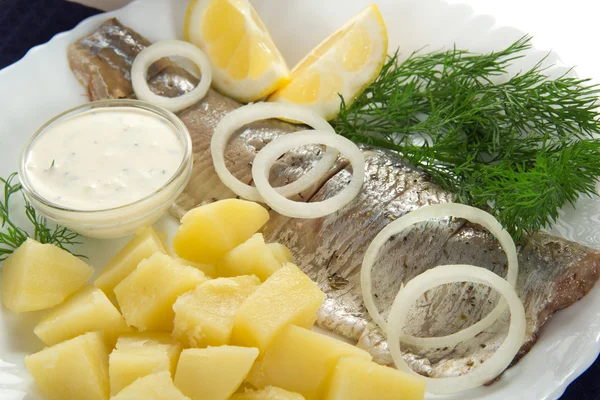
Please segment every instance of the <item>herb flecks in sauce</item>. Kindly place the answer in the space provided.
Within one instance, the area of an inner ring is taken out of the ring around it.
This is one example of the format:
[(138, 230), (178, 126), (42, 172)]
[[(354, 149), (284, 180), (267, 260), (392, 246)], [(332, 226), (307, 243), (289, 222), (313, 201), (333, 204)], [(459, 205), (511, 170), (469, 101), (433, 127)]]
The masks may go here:
[[(340, 113), (333, 125), (337, 132), (356, 142), (392, 150), (414, 165), (421, 167), (442, 187), (454, 192), (458, 201), (490, 210), (517, 239), (525, 232), (535, 232), (558, 218), (560, 208), (567, 203), (573, 204), (581, 194), (590, 195), (595, 193), (595, 181), (600, 175), (600, 140), (592, 136), (600, 131), (597, 103), (600, 87), (590, 84), (588, 79), (571, 78), (565, 75), (553, 80), (547, 76), (541, 61), (529, 70), (511, 77), (507, 75), (507, 68), (531, 48), (531, 37), (524, 37), (502, 51), (488, 54), (474, 54), (457, 49), (429, 54), (415, 53), (401, 63), (397, 53), (391, 56), (376, 81), (350, 105), (342, 103)], [(506, 78), (504, 82), (496, 83), (500, 78)]]
[[(62, 207), (77, 210), (98, 210), (114, 208), (133, 203), (151, 195), (165, 185), (178, 169), (183, 159), (184, 151), (173, 126), (162, 122), (161, 117), (147, 111), (130, 107), (111, 107), (100, 110), (87, 111), (59, 121), (47, 128), (45, 132), (33, 142), (26, 157), (25, 172), (31, 184), (40, 195)], [(153, 170), (158, 164), (165, 173), (159, 175)]]

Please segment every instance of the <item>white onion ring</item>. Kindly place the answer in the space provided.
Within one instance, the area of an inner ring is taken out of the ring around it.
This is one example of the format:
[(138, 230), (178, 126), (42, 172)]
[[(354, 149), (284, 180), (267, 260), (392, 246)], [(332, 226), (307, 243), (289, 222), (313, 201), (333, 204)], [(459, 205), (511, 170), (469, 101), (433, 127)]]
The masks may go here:
[[(373, 298), (371, 277), (372, 269), (381, 248), (391, 237), (400, 233), (414, 224), (436, 218), (452, 217), (463, 218), (483, 226), (496, 237), (507, 256), (508, 268), (506, 279), (511, 286), (515, 287), (518, 273), (518, 263), (516, 247), (510, 235), (492, 215), (482, 210), (462, 204), (451, 203), (426, 206), (408, 213), (385, 227), (372, 241), (365, 254), (361, 270), (361, 290), (366, 307), (373, 320), (385, 331), (386, 327), (386, 322), (379, 312)], [(476, 323), (462, 330), (447, 336), (424, 338), (407, 335), (403, 335), (401, 340), (405, 343), (426, 348), (436, 348), (451, 347), (472, 338), (493, 324), (502, 314), (506, 309), (506, 304), (502, 298), (495, 308), (486, 316)]]
[[(365, 160), (359, 148), (351, 141), (341, 136), (330, 134), (326, 131), (314, 130), (306, 130), (278, 137), (262, 149), (257, 155), (253, 163), (252, 174), (256, 188), (267, 205), (282, 215), (295, 218), (316, 218), (328, 215), (340, 209), (352, 201), (359, 193), (364, 181), (365, 169)], [(279, 193), (269, 184), (269, 172), (273, 163), (283, 154), (289, 150), (308, 144), (320, 144), (337, 149), (351, 162), (353, 172), (352, 180), (341, 192), (334, 196), (319, 202), (312, 202), (306, 203), (293, 201), (286, 198)]]
[[(526, 319), (523, 305), (513, 287), (506, 281), (487, 269), (468, 265), (445, 265), (428, 270), (413, 279), (398, 293), (391, 308), (388, 326), (388, 345), (393, 359), (398, 369), (421, 377), (426, 380), (427, 391), (436, 394), (447, 394), (459, 392), (480, 386), (494, 379), (508, 367), (524, 342), (526, 330)], [(511, 319), (508, 334), (502, 344), (490, 358), (468, 373), (459, 377), (443, 378), (425, 378), (415, 372), (407, 365), (402, 356), (400, 345), (400, 336), (411, 304), (426, 291), (441, 285), (456, 282), (466, 282), (488, 285), (499, 292), (507, 302), (511, 313)]]
[[(215, 170), (223, 183), (237, 195), (248, 200), (262, 202), (263, 200), (256, 188), (241, 182), (229, 172), (226, 166), (224, 156), (225, 149), (232, 135), (239, 129), (245, 125), (260, 120), (275, 118), (282, 118), (287, 120), (298, 121), (324, 133), (321, 134), (336, 133), (330, 124), (323, 118), (312, 110), (291, 104), (281, 103), (256, 103), (241, 107), (225, 115), (217, 125), (211, 140), (211, 153)], [(285, 198), (301, 192), (314, 184), (316, 180), (325, 175), (337, 160), (338, 152), (334, 149), (328, 148), (325, 154), (313, 168), (295, 181), (287, 185), (278, 188), (275, 190)]]
[[(141, 100), (160, 106), (170, 111), (175, 112), (182, 110), (200, 101), (206, 94), (212, 82), (212, 71), (210, 61), (203, 51), (189, 43), (177, 40), (164, 40), (151, 45), (142, 50), (137, 56), (132, 64), (131, 75), (132, 84), (136, 97)], [(188, 58), (197, 65), (201, 72), (201, 79), (197, 86), (191, 91), (180, 96), (172, 98), (157, 95), (150, 90), (147, 80), (147, 73), (148, 69), (153, 63), (162, 58), (173, 56), (179, 56)]]

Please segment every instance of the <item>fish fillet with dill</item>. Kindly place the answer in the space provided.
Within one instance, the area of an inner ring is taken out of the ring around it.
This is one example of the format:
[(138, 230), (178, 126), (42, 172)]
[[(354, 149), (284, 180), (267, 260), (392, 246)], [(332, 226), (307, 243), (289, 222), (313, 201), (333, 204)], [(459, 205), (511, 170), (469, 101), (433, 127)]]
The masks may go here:
[[(292, 219), (273, 213), (263, 232), (267, 240), (275, 240), (290, 247), (298, 264), (328, 295), (316, 321), (319, 326), (352, 340), (372, 353), (376, 361), (388, 365), (391, 361), (385, 339), (364, 308), (359, 283), (359, 272), (364, 252), (375, 235), (389, 222), (421, 206), (454, 201), (454, 195), (433, 182), (429, 174), (402, 161), (396, 155), (383, 151), (368, 152), (365, 184), (359, 196), (350, 204), (335, 214), (312, 220)], [(506, 269), (506, 258), (495, 239), (480, 227), (461, 220), (424, 223), (388, 242), (373, 272), (374, 291), (381, 311), (386, 314), (401, 283), (436, 265), (451, 263), (466, 263), (485, 267), (503, 276)], [(600, 252), (544, 233), (523, 236), (519, 244), (520, 269), (517, 288), (527, 314), (527, 339), (515, 361), (527, 353), (538, 337), (542, 326), (553, 313), (574, 303), (591, 290), (600, 274)], [(149, 43), (114, 19), (108, 21), (94, 33), (70, 46), (68, 54), (71, 67), (88, 92), (91, 100), (132, 96), (127, 70), (119, 66), (132, 64), (135, 54)], [(192, 135), (194, 158), (193, 178), (171, 212), (178, 217), (194, 206), (235, 195), (220, 182), (214, 171), (209, 151), (210, 139), (215, 126), (222, 116), (241, 105), (212, 90), (202, 101), (178, 114)], [(497, 296), (487, 288), (467, 283), (443, 286), (427, 293), (412, 309), (406, 332), (424, 336), (440, 336), (470, 325), (491, 310), (497, 301)], [(415, 370), (428, 376), (455, 376), (463, 374), (489, 357), (501, 343), (508, 326), (508, 315), (503, 317), (476, 338), (451, 349), (434, 349), (428, 352), (408, 348), (405, 356)], [(287, 123), (269, 120), (244, 127), (226, 150), (227, 166), (237, 178), (251, 184), (251, 162), (256, 153), (273, 138), (300, 129)], [(318, 160), (322, 149), (316, 145), (289, 152), (276, 163), (271, 175), (274, 186), (294, 180)], [(151, 70), (150, 82), (156, 92), (171, 95), (188, 91), (197, 82), (192, 76), (166, 61)], [(351, 173), (343, 159), (320, 182), (295, 198), (301, 201), (317, 201), (335, 194), (349, 181)], [(126, 52), (119, 40), (136, 41)], [(122, 57), (117, 63), (112, 57)]]

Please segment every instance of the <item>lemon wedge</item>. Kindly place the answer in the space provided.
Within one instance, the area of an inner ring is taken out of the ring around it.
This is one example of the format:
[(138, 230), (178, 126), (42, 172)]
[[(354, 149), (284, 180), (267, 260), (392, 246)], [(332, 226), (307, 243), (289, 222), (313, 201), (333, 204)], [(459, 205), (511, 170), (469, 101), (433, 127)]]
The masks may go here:
[(384, 64), (387, 56), (388, 43), (387, 28), (377, 6), (371, 5), (356, 15), (319, 45), (294, 67), (291, 73), (291, 81), (285, 86), (279, 89), (269, 97), (267, 101), (282, 101), (302, 105), (312, 109), (328, 120), (335, 118), (339, 111), (341, 101), (338, 94), (342, 95), (348, 105), (370, 84), (376, 79)]
[(213, 86), (222, 93), (241, 102), (251, 102), (265, 97), (289, 81), (289, 69), (260, 18), (248, 0), (191, 0), (187, 10), (184, 27), (184, 36), (186, 40), (201, 48), (210, 58), (213, 72)]

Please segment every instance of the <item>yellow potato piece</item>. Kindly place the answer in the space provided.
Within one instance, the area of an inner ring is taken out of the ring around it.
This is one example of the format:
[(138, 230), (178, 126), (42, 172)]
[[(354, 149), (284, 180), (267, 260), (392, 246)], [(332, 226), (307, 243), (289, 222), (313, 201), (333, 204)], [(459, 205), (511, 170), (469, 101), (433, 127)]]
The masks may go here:
[(187, 347), (197, 347), (216, 346), (229, 344), (233, 327), (235, 314), (242, 303), (260, 284), (260, 280), (255, 276), (241, 276), (232, 278), (220, 278), (208, 281), (198, 286), (194, 290), (184, 294), (178, 298), (173, 307), (175, 314), (173, 336)]
[(325, 295), (314, 282), (295, 265), (289, 263), (278, 270), (251, 294), (238, 310), (235, 319), (232, 340), (233, 344), (258, 348), (262, 351), (266, 349), (275, 336), (286, 326), (291, 324), (310, 328), (316, 319), (316, 312), (323, 302)]
[(214, 264), (220, 261), (226, 253), (247, 240), (263, 226), (269, 220), (269, 215), (266, 209), (257, 203), (236, 199), (227, 199), (199, 207), (191, 210), (183, 216), (180, 226), (173, 240), (173, 247), (176, 254), (181, 258), (198, 263)]
[(291, 251), (285, 245), (278, 243), (268, 243), (267, 246), (271, 251), (276, 260), (282, 263), (294, 263), (293, 257)]
[(122, 313), (128, 325), (135, 327), (140, 331), (152, 330), (161, 331), (169, 331), (173, 329), (174, 313), (172, 307), (178, 296), (194, 288), (199, 284), (207, 280), (204, 274), (197, 269), (179, 264), (171, 257), (162, 253), (156, 253), (149, 258), (141, 262), (134, 271), (116, 286), (114, 290)]
[(288, 326), (279, 334), (265, 352), (261, 360), (256, 363), (248, 379), (251, 384), (256, 387), (276, 386), (284, 389), (302, 394), (307, 400), (314, 399), (321, 399), (326, 390), (328, 382), (338, 360), (342, 357), (355, 357), (370, 361), (371, 357), (368, 352), (346, 343), (316, 332), (296, 326)]
[(116, 349), (123, 350), (130, 350), (149, 348), (156, 346), (162, 346), (167, 349), (169, 354), (176, 354), (178, 355), (181, 350), (181, 344), (167, 332), (144, 332), (142, 333), (131, 333), (120, 336), (116, 344)]
[(338, 362), (331, 380), (325, 400), (423, 400), (425, 395), (425, 380), (394, 369), (358, 358), (341, 358)]
[(266, 245), (262, 234), (257, 233), (245, 242), (236, 247), (227, 253), (224, 258), (217, 272), (222, 276), (256, 275), (263, 282), (284, 264), (276, 258), (271, 249)]
[(95, 286), (101, 289), (110, 297), (114, 296), (113, 291), (116, 286), (120, 282), (133, 271), (142, 260), (148, 258), (156, 252), (167, 253), (166, 249), (161, 239), (151, 226), (139, 231), (134, 238), (130, 241), (112, 258), (101, 272), (94, 282)]
[(168, 372), (157, 372), (138, 379), (130, 385), (123, 389), (118, 395), (111, 397), (111, 400), (191, 400), (182, 394), (175, 386)]
[(176, 386), (187, 396), (192, 400), (227, 400), (240, 386), (246, 377), (259, 353), (258, 349), (232, 346), (222, 346), (203, 349), (187, 349), (182, 352), (178, 365), (174, 381)]
[(180, 265), (193, 267), (201, 271), (208, 277), (213, 278), (217, 277), (217, 270), (215, 266), (211, 264), (206, 264), (196, 263), (180, 258), (176, 258), (176, 260)]
[(73, 338), (87, 332), (98, 331), (103, 331), (108, 344), (111, 348), (118, 336), (130, 330), (121, 314), (101, 290), (92, 286), (87, 286), (71, 296), (63, 303), (43, 316), (40, 321), (34, 329), (34, 333), (47, 345), (53, 345), (62, 341)]
[(85, 334), (61, 343), (25, 357), (25, 364), (47, 400), (106, 400), (109, 395), (108, 360), (108, 351), (101, 333), (94, 332)]
[(263, 389), (255, 390), (247, 390), (243, 393), (236, 394), (229, 399), (231, 400), (306, 400), (303, 396), (297, 393), (294, 393), (275, 387), (270, 386)]
[(93, 274), (93, 268), (89, 266), (83, 261), (64, 250), (50, 244), (42, 244), (32, 239), (28, 239), (6, 259), (2, 268), (1, 285), (0, 289), (4, 306), (15, 313), (40, 310), (51, 308), (62, 302), (70, 295), (80, 289)]
[(168, 371), (173, 377), (181, 350), (181, 345), (166, 333), (150, 332), (152, 333), (140, 333), (123, 336), (117, 341), (116, 349), (109, 355), (109, 370), (111, 394), (114, 395), (118, 393), (137, 379), (159, 371)]
[(170, 366), (169, 370), (174, 374), (182, 347), (181, 343), (172, 337), (170, 332), (143, 332), (141, 333), (133, 333), (120, 336), (116, 344), (116, 350), (140, 350), (151, 348), (161, 347), (165, 349), (170, 361)]

